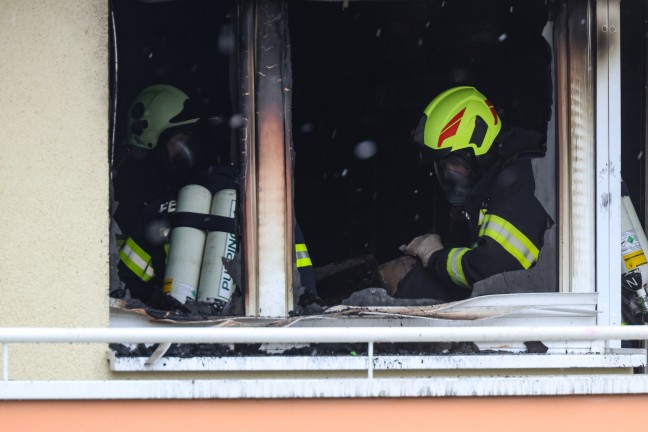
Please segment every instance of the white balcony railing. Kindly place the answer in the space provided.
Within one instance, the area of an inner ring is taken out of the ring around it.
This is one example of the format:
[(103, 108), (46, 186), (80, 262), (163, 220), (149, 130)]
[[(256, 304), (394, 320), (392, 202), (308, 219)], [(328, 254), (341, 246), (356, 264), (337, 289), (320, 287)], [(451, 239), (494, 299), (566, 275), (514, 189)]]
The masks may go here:
[[(263, 397), (312, 397), (316, 396), (339, 397), (365, 397), (385, 395), (401, 396), (464, 394), (532, 395), (553, 394), (607, 394), (648, 393), (648, 376), (638, 375), (562, 375), (529, 378), (522, 375), (509, 377), (485, 376), (401, 378), (374, 377), (374, 366), (380, 367), (382, 359), (374, 356), (373, 343), (439, 342), (540, 341), (598, 341), (607, 345), (609, 341), (648, 339), (648, 326), (597, 327), (591, 326), (560, 327), (414, 327), (392, 328), (361, 327), (329, 328), (100, 328), (0, 328), (0, 342), (3, 346), (3, 374), (4, 382), (0, 382), (0, 399), (61, 398), (128, 398)], [(68, 381), (15, 381), (9, 379), (9, 345), (23, 343), (212, 343), (216, 344), (247, 343), (367, 343), (366, 378), (325, 379), (289, 378), (196, 380), (189, 375), (186, 380), (148, 380), (145, 387), (136, 383), (140, 380)], [(639, 364), (646, 365), (645, 352), (634, 350), (624, 359), (601, 367), (631, 368)], [(618, 350), (609, 350), (602, 356), (622, 358)], [(552, 363), (550, 355), (545, 355), (548, 367), (560, 368), (559, 362)], [(472, 364), (480, 364), (475, 357)]]

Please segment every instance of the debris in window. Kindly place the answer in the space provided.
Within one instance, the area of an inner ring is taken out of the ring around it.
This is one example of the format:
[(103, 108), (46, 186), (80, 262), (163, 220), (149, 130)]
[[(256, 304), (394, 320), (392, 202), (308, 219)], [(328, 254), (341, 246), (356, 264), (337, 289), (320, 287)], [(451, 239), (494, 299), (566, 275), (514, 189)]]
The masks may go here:
[(587, 294), (539, 293), (518, 294), (514, 297), (508, 294), (483, 296), (449, 303), (441, 303), (435, 299), (400, 299), (390, 296), (384, 288), (368, 288), (354, 293), (340, 304), (326, 308), (319, 313), (307, 316), (294, 316), (286, 318), (228, 317), (207, 317), (193, 316), (194, 320), (189, 320), (186, 315), (169, 313), (165, 311), (156, 316), (151, 314), (151, 310), (123, 300), (111, 299), (111, 307), (126, 313), (142, 316), (155, 322), (186, 324), (210, 324), (216, 326), (265, 327), (299, 326), (301, 322), (311, 324), (317, 320), (368, 318), (383, 319), (398, 319), (409, 318), (439, 320), (447, 325), (454, 321), (495, 320), (510, 317), (531, 319), (541, 314), (543, 320), (552, 318), (582, 325), (590, 325), (595, 319), (597, 298), (596, 293)]
[(524, 346), (525, 345), (527, 349), (527, 353), (538, 354), (545, 354), (548, 350), (549, 348), (541, 342), (539, 341), (530, 341), (528, 342), (524, 342)]

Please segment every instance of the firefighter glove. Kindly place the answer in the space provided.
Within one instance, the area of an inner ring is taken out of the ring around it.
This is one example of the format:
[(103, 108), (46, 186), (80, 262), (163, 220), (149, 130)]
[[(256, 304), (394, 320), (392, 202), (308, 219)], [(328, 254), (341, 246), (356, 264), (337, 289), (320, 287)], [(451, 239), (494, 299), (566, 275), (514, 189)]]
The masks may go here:
[(424, 266), (427, 266), (430, 258), (434, 253), (443, 249), (443, 246), (439, 235), (435, 234), (425, 234), (415, 238), (407, 245), (402, 245), (399, 249), (406, 254), (418, 257)]

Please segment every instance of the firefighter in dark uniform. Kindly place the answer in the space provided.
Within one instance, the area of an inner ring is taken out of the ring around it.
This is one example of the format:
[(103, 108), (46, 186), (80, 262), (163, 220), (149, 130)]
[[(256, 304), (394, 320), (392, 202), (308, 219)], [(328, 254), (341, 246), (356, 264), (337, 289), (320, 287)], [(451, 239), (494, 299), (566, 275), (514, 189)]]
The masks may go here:
[[(168, 85), (155, 85), (144, 88), (129, 107), (126, 144), (130, 153), (119, 166), (115, 178), (115, 196), (119, 204), (114, 217), (123, 233), (120, 249), (119, 275), (130, 295), (157, 309), (183, 309), (182, 305), (162, 290), (169, 243), (169, 232), (175, 225), (194, 222), (180, 219), (176, 211), (178, 191), (187, 184), (195, 184), (205, 187), (213, 194), (224, 189), (238, 190), (236, 170), (229, 158), (229, 130), (209, 119), (201, 119), (186, 109), (190, 98), (178, 88)], [(314, 273), (305, 243), (297, 226), (295, 236), (295, 263), (299, 270), (301, 282), (308, 292), (316, 295)], [(219, 218), (203, 229), (235, 233), (235, 223)]]
[(551, 224), (551, 219), (535, 196), (535, 184), (530, 159), (544, 154), (546, 139), (541, 133), (516, 127), (504, 127), (494, 107), (483, 94), (472, 87), (457, 87), (444, 91), (428, 105), (414, 135), (414, 141), (419, 146), (422, 159), (434, 163), (435, 173), (455, 215), (462, 221), (468, 235), (464, 244), (444, 245), (438, 234), (426, 234), (415, 238), (400, 250), (420, 260), (400, 282), (396, 296), (402, 298), (432, 298), (451, 301), (469, 297), (474, 283), (502, 272), (532, 268), (538, 260), (545, 231)]

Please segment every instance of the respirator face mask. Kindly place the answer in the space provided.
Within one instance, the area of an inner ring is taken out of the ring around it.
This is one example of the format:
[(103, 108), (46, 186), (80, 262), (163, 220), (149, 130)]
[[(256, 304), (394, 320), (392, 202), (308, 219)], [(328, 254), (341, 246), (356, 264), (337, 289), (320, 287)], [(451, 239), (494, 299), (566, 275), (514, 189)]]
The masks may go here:
[(471, 150), (453, 152), (442, 158), (434, 162), (435, 171), (436, 175), (449, 203), (453, 205), (463, 205), (467, 197), (471, 192), (477, 182), (478, 178), (476, 162), (474, 157), (467, 152)]

